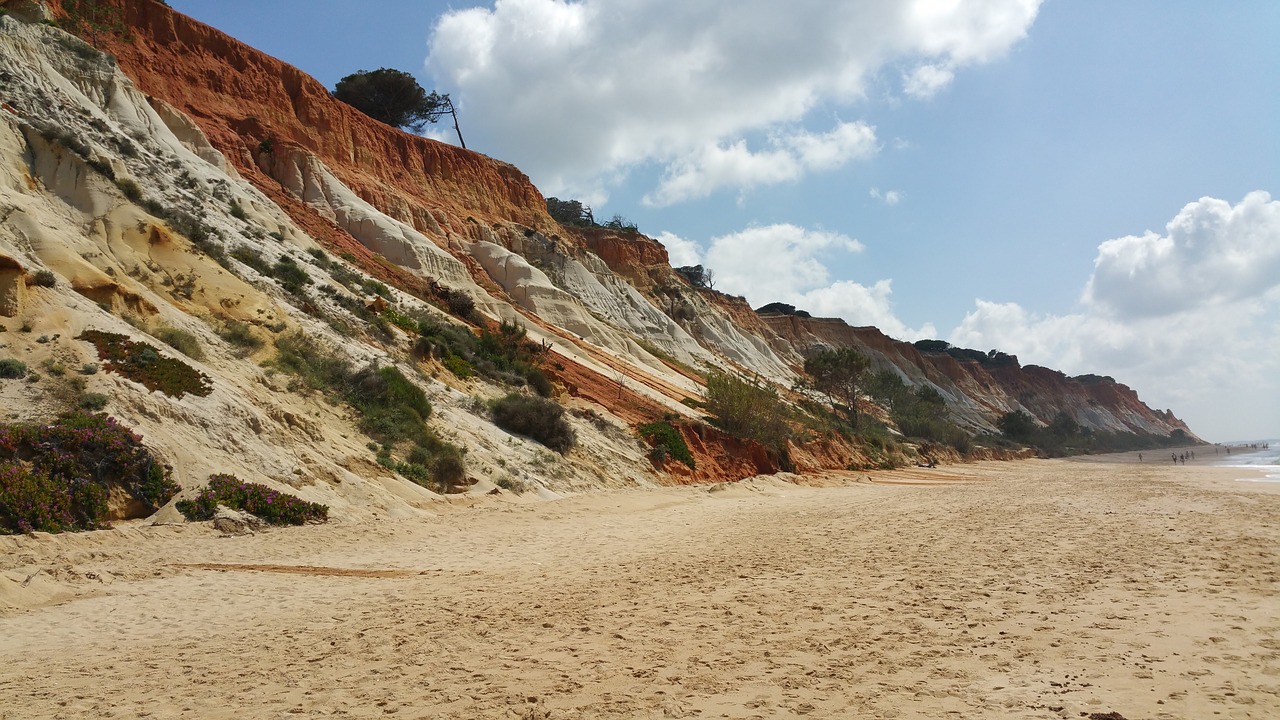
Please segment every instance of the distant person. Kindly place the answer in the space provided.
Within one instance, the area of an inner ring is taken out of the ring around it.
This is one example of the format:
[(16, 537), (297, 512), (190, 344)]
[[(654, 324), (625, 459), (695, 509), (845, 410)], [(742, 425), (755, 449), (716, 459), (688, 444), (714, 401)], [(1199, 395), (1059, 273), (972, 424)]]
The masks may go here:
[(1177, 464), (1178, 460), (1177, 455), (1176, 453), (1171, 453), (1173, 464)]
[(1143, 458), (1142, 453), (1138, 453), (1138, 458), (1140, 463), (1142, 462)]

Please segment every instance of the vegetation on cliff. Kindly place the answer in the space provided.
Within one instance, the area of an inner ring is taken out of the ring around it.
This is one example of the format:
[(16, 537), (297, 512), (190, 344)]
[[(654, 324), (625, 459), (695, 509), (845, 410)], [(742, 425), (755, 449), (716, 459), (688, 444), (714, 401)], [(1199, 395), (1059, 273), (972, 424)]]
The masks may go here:
[(143, 385), (149, 390), (157, 390), (167, 395), (179, 398), (188, 393), (198, 396), (208, 396), (213, 390), (208, 376), (179, 360), (160, 355), (155, 348), (145, 343), (131, 340), (124, 335), (96, 330), (86, 330), (76, 337), (93, 344), (98, 352), (99, 359), (104, 360), (104, 368)]
[(494, 423), (505, 430), (528, 437), (561, 454), (567, 453), (576, 443), (576, 434), (565, 418), (563, 408), (552, 400), (522, 393), (511, 393), (493, 403), (491, 412)]
[(189, 521), (213, 520), (218, 506), (247, 512), (271, 524), (280, 525), (300, 525), (312, 522), (324, 522), (328, 517), (328, 506), (318, 503), (307, 502), (291, 494), (279, 492), (261, 484), (245, 482), (231, 474), (217, 474), (209, 476), (207, 485), (193, 499), (178, 501), (174, 506)]
[(642, 424), (637, 430), (640, 436), (653, 446), (650, 455), (651, 459), (660, 464), (670, 457), (686, 465), (691, 469), (697, 469), (696, 461), (683, 437), (677, 428), (669, 421), (674, 418)]
[(1136, 432), (1097, 431), (1080, 425), (1064, 412), (1059, 412), (1049, 424), (1042, 424), (1024, 410), (1019, 409), (1003, 414), (996, 422), (1006, 440), (1037, 449), (1044, 456), (1053, 457), (1082, 454), (1122, 452), (1184, 446), (1194, 443), (1195, 439), (1179, 428), (1166, 435)]
[(147, 514), (156, 510), (178, 492), (178, 486), (170, 478), (170, 468), (159, 462), (141, 442), (141, 437), (105, 414), (74, 411), (62, 415), (49, 424), (0, 425), (0, 533), (54, 532), (106, 528), (113, 491), (122, 493), (129, 501), (139, 503)]
[(437, 122), (442, 116), (453, 112), (452, 102), (447, 94), (427, 93), (410, 73), (394, 69), (380, 68), (372, 71), (361, 70), (340, 79), (335, 86), (333, 93), (337, 99), (354, 107), (366, 115), (385, 124), (418, 132), (428, 124)]
[(356, 370), (335, 348), (297, 331), (276, 339), (277, 356), (272, 366), (295, 375), (292, 389), (320, 391), (335, 401), (344, 401), (359, 414), (358, 427), (376, 441), (377, 461), (414, 481), (441, 491), (465, 479), (466, 473), (462, 450), (440, 438), (426, 423), (432, 412), (431, 404), (419, 386), (410, 380), (397, 367), (368, 365)]

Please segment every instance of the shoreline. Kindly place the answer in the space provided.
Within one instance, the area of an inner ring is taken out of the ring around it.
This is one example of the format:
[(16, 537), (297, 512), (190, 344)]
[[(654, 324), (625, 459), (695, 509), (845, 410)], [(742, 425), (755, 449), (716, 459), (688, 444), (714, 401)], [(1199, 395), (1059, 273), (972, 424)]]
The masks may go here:
[(985, 461), (927, 469), (834, 474), (794, 484), (766, 476), (728, 485), (608, 491), (537, 503), (482, 502), (417, 518), (369, 523), (337, 522), (224, 539), (206, 525), (114, 530), (76, 536), (1, 538), (0, 605), (17, 597), (12, 585), (34, 569), (23, 592), (75, 591), (29, 609), (0, 611), (0, 684), (11, 698), (0, 718), (105, 716), (175, 718), (300, 715), (502, 718), (766, 717), (1063, 718), (1114, 712), (1125, 718), (1265, 718), (1280, 713), (1280, 610), (1274, 549), (1280, 541), (1280, 486), (1235, 482), (1239, 467), (1061, 460)]

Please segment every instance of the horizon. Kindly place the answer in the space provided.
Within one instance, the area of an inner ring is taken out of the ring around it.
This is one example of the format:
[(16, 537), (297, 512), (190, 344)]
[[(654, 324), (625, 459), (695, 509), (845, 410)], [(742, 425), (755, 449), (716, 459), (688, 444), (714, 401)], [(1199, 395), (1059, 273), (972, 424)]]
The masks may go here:
[[(355, 16), (338, 3), (171, 0), (170, 5), (312, 75), (327, 87), (356, 70), (392, 67), (413, 73), (424, 88), (452, 95), (469, 148), (517, 165), (547, 197), (582, 200), (602, 219), (618, 212), (668, 248), (673, 265), (704, 264), (716, 273), (718, 290), (745, 296), (754, 307), (777, 301), (909, 341), (931, 337), (985, 351), (993, 348), (1072, 375), (1105, 374), (1132, 388), (1151, 408), (1171, 410), (1203, 439), (1280, 435), (1280, 203), (1280, 99), (1265, 90), (1280, 69), (1269, 35), (1280, 26), (1280, 5), (1252, 1), (1219, 8), (1190, 4), (996, 0), (962, 5), (870, 3), (851, 9), (819, 4), (780, 10), (760, 1), (743, 4), (729, 15), (665, 2), (620, 9), (599, 1), (501, 0), (495, 3), (385, 2), (379, 12)], [(435, 125), (425, 134), (448, 143), (453, 129)], [(347, 42), (317, 44), (316, 37), (343, 37)]]

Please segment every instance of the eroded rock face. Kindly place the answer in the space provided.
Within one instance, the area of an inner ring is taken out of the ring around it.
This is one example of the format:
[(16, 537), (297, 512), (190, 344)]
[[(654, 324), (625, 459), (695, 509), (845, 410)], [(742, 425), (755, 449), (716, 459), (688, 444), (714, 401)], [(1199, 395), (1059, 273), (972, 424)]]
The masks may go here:
[(19, 315), (22, 310), (26, 292), (25, 271), (20, 263), (14, 258), (7, 256), (0, 256), (0, 316), (13, 317)]

